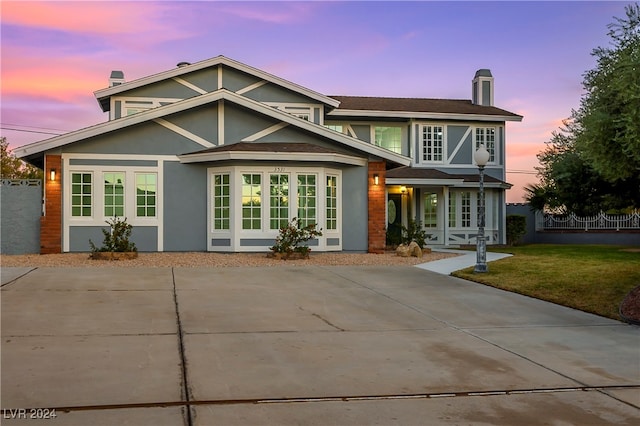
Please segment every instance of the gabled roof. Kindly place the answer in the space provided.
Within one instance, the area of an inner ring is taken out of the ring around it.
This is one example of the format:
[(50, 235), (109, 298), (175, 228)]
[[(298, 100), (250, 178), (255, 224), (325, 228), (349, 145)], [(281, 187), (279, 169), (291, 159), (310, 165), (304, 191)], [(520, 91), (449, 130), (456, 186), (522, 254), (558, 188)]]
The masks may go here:
[(183, 65), (160, 73), (138, 79), (119, 85), (95, 91), (94, 94), (101, 105), (103, 111), (109, 110), (109, 104), (108, 100), (110, 97), (129, 90), (176, 77), (199, 70), (219, 65), (224, 65), (250, 74), (272, 83), (304, 95), (308, 97), (335, 108), (339, 105), (339, 101), (269, 73), (242, 63), (221, 55), (216, 57), (187, 65)]
[(46, 151), (135, 125), (147, 122), (173, 114), (221, 100), (229, 101), (237, 105), (250, 109), (314, 134), (342, 144), (353, 149), (382, 158), (399, 165), (409, 165), (411, 161), (409, 158), (369, 143), (362, 141), (313, 123), (277, 109), (224, 89), (201, 95), (118, 119), (110, 121), (17, 148), (14, 151), (17, 156), (28, 161), (39, 157)]
[(328, 116), (394, 117), (441, 119), (451, 118), (458, 119), (470, 119), (488, 121), (522, 121), (522, 116), (513, 113), (493, 106), (485, 106), (473, 104), (471, 100), (447, 99), (412, 98), (371, 97), (351, 96), (330, 96), (341, 103), (339, 108), (330, 112)]

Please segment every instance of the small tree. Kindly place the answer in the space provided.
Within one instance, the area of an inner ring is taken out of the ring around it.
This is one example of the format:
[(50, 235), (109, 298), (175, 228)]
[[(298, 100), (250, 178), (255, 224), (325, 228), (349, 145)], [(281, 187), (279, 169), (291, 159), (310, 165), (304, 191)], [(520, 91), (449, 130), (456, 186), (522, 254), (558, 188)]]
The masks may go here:
[(410, 242), (415, 241), (421, 249), (424, 249), (425, 242), (427, 234), (421, 223), (423, 222), (410, 219), (406, 227), (403, 224), (402, 229), (402, 243), (406, 245), (412, 243)]
[(281, 228), (274, 246), (270, 247), (273, 253), (278, 253), (288, 256), (294, 253), (299, 253), (303, 256), (307, 256), (311, 249), (303, 243), (322, 235), (321, 228), (320, 230), (316, 229), (317, 224), (310, 224), (306, 226), (302, 227), (302, 220), (298, 218), (294, 218), (286, 226)]
[(6, 137), (0, 137), (0, 178), (7, 179), (43, 179), (43, 171), (17, 158), (9, 147)]
[(133, 252), (138, 251), (134, 243), (129, 241), (132, 231), (133, 226), (127, 223), (125, 217), (122, 221), (117, 217), (105, 222), (110, 226), (108, 230), (103, 228), (102, 232), (104, 236), (103, 245), (99, 249), (90, 239), (89, 242), (92, 253), (101, 252)]
[(506, 220), (506, 228), (507, 244), (511, 246), (518, 244), (522, 238), (526, 233), (526, 216), (522, 215), (507, 215)]

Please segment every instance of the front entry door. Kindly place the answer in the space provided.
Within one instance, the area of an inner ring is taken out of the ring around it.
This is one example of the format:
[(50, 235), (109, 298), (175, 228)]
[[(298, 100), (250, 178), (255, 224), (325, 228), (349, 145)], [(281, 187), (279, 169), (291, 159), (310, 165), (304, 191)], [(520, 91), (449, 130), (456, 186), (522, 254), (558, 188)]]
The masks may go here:
[(402, 234), (402, 194), (389, 194), (388, 198), (387, 213), (387, 221), (388, 219), (387, 228), (387, 239), (386, 244), (392, 246), (401, 244)]

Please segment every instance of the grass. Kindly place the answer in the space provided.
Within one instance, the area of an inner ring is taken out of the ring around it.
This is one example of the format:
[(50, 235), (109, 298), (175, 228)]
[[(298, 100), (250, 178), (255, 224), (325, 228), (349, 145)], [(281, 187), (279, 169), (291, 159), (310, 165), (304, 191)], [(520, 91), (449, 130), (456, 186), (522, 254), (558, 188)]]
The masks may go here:
[(640, 284), (640, 247), (632, 247), (596, 245), (551, 245), (536, 244), (523, 246), (489, 249), (494, 252), (510, 253), (515, 256), (489, 263), (489, 272), (482, 274), (473, 274), (473, 267), (452, 273), (455, 276), (510, 291), (614, 319), (620, 320), (618, 311), (620, 303), (631, 290)]

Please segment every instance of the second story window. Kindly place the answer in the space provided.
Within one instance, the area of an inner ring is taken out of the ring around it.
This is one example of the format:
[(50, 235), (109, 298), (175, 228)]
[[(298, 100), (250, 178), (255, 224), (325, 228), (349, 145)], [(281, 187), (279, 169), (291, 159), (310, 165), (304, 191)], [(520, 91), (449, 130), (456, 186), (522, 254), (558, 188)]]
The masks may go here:
[(386, 127), (376, 126), (374, 129), (374, 141), (375, 145), (376, 145), (399, 154), (403, 153), (402, 152), (401, 139), (402, 141), (402, 129), (399, 127)]
[(483, 143), (490, 154), (489, 163), (495, 163), (496, 159), (496, 150), (495, 141), (496, 127), (478, 127), (475, 131), (475, 138), (476, 140), (475, 147), (476, 151)]
[(444, 147), (444, 130), (442, 125), (423, 125), (421, 128), (422, 160), (426, 162), (441, 162), (445, 159), (443, 157)]

